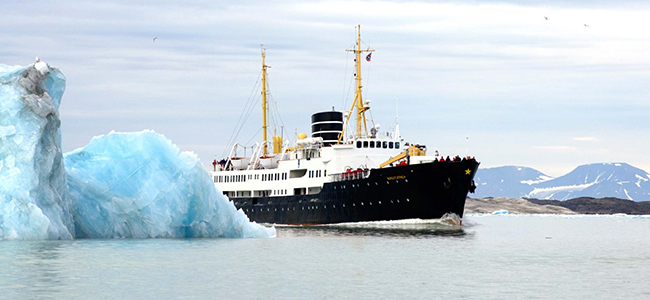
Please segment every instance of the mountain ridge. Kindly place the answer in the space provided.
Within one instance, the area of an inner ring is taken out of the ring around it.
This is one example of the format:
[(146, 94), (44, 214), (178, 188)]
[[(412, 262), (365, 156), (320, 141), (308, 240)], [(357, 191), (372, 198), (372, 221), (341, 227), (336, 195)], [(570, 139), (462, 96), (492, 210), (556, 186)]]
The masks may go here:
[(591, 197), (596, 198), (613, 197), (637, 201), (643, 201), (650, 200), (650, 173), (622, 162), (614, 163), (596, 163), (581, 165), (568, 173), (554, 178), (532, 168), (521, 166), (508, 166), (480, 169), (475, 178), (477, 188), (475, 196), (479, 198), (486, 197), (530, 198), (552, 200), (566, 200), (581, 197)]

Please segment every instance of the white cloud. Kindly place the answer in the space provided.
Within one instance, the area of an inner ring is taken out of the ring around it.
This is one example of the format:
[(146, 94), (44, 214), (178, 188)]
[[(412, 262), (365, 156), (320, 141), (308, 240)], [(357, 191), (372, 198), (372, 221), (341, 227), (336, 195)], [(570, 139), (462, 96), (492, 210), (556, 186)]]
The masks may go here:
[(573, 140), (578, 141), (596, 141), (599, 140), (595, 137), (574, 137)]

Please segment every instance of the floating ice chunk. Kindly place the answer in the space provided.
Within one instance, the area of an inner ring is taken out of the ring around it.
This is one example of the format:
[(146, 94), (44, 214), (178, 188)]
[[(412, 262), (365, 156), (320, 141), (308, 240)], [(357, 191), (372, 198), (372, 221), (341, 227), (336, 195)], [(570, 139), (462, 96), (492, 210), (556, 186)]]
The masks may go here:
[(505, 215), (509, 214), (509, 211), (507, 210), (500, 210), (492, 212), (493, 215)]
[(114, 133), (93, 139), (89, 145), (66, 155), (67, 175), (61, 150), (58, 110), (65, 87), (65, 78), (59, 70), (37, 60), (36, 65), (25, 67), (12, 67), (0, 65), (0, 239), (69, 239), (75, 236), (108, 238), (115, 237), (275, 237), (275, 229), (249, 222), (247, 217), (215, 189), (210, 177), (193, 154), (181, 153), (167, 138), (150, 131), (126, 134)]
[(72, 205), (68, 193), (65, 171), (62, 164), (62, 160), (58, 113), (58, 108), (65, 86), (65, 77), (58, 69), (49, 67), (43, 61), (39, 71), (34, 66), (22, 67), (12, 67), (0, 65), (0, 239), (71, 239), (73, 231)]
[(96, 137), (85, 147), (66, 154), (65, 158), (70, 192), (74, 200), (74, 206), (77, 237), (94, 238), (140, 238), (165, 237), (275, 237), (275, 230), (253, 223), (224, 196), (216, 190), (210, 176), (193, 153), (182, 152), (166, 138), (152, 131), (143, 131), (132, 133), (111, 133), (107, 135)]

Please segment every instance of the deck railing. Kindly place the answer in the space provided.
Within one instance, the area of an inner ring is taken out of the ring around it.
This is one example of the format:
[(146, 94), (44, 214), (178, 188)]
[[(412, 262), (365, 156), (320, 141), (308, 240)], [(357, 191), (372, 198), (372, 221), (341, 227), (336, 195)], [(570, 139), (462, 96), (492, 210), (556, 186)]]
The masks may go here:
[(333, 174), (329, 175), (331, 179), (331, 181), (336, 182), (351, 180), (355, 180), (368, 178), (370, 174), (370, 170), (366, 169), (358, 169), (356, 170), (349, 170), (345, 172), (341, 173)]

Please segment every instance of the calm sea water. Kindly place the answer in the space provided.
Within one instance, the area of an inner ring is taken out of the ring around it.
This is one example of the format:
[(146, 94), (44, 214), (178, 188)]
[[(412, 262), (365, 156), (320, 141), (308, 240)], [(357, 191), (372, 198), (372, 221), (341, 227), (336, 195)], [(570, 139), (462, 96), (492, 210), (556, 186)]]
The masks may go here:
[(650, 299), (650, 219), (615, 216), (578, 216), (467, 215), (462, 228), (438, 223), (386, 223), (349, 226), (279, 227), (277, 239), (181, 239), (38, 241), (0, 241), (0, 298), (7, 299), (385, 299), (638, 299)]

